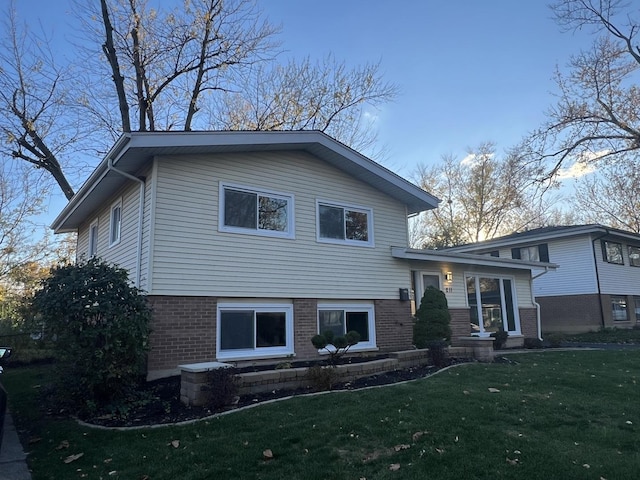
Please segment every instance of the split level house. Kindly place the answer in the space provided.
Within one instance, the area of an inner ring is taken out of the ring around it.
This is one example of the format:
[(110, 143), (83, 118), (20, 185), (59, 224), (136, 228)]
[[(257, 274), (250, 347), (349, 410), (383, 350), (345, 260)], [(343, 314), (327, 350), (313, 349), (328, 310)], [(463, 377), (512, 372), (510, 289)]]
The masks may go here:
[(487, 336), (501, 327), (508, 331), (516, 343), (540, 335), (538, 311), (531, 290), (532, 269), (555, 267), (541, 262), (409, 249), (408, 244), (408, 216), (437, 207), (438, 199), (366, 157), (318, 131), (281, 132), (140, 132), (124, 134), (54, 221), (54, 232), (77, 232), (78, 259), (95, 256), (128, 269), (132, 283), (147, 293), (153, 312), (148, 369), (148, 379), (176, 374), (180, 364), (216, 361), (246, 362), (320, 359), (309, 339), (328, 329), (340, 334), (355, 329), (361, 338), (353, 353), (412, 349), (412, 291), (416, 290), (418, 302), (425, 287), (434, 285), (446, 292), (453, 319), (453, 343), (469, 335)]
[(541, 307), (541, 322), (543, 332), (555, 332), (576, 333), (597, 330), (603, 327), (630, 328), (640, 324), (640, 235), (634, 233), (597, 224), (547, 227), (512, 234), (487, 241), (447, 249), (448, 252), (463, 252), (486, 255), (498, 258), (537, 260), (558, 264), (558, 270), (547, 274), (543, 268), (534, 270), (534, 293), (536, 301)]

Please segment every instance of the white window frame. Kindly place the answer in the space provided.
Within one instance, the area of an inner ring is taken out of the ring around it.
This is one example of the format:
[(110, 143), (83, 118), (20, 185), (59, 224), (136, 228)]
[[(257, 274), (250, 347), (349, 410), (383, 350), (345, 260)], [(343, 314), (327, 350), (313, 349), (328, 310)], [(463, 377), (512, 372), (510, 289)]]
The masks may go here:
[[(369, 340), (366, 342), (362, 341), (349, 348), (349, 352), (354, 352), (368, 350), (377, 350), (375, 324), (375, 309), (373, 303), (362, 303), (336, 302), (326, 303), (322, 302), (317, 304), (316, 325), (316, 332), (320, 335), (320, 323), (319, 314), (321, 310), (342, 310), (345, 312), (361, 312), (366, 311), (368, 314), (368, 318)], [(327, 350), (323, 349), (317, 352), (321, 354), (328, 354)], [(335, 350), (332, 346), (328, 346), (328, 350)]]
[[(121, 198), (117, 202), (113, 203), (110, 210), (109, 237), (109, 246), (111, 247), (120, 243), (122, 234), (123, 210), (123, 203)], [(119, 217), (117, 223), (115, 222), (114, 217), (114, 212), (119, 209)]]
[[(270, 190), (225, 182), (219, 182), (219, 215), (218, 228), (219, 232), (236, 233), (254, 235), (294, 239), (295, 235), (294, 208), (294, 195), (289, 193), (278, 192)], [(262, 229), (257, 228), (248, 228), (233, 226), (227, 226), (225, 223), (225, 189), (235, 190), (257, 195), (259, 197), (260, 195), (285, 200), (287, 201), (287, 227), (285, 231), (281, 231)]]
[[(503, 328), (508, 334), (513, 336), (517, 335), (521, 335), (521, 324), (519, 314), (516, 280), (514, 276), (503, 275), (481, 272), (465, 272), (464, 277), (465, 301), (467, 308), (471, 308), (468, 298), (467, 287), (467, 281), (469, 277), (475, 277), (475, 290), (478, 319), (478, 325), (480, 329), (480, 333), (470, 333), (474, 336), (484, 337), (488, 337), (493, 333), (484, 331), (484, 326), (482, 320), (482, 304), (480, 295), (479, 278), (488, 278), (500, 280), (500, 297), (502, 310)], [(515, 331), (508, 331), (505, 293), (503, 280), (510, 280), (512, 287), (512, 298), (514, 314)]]
[[(375, 247), (374, 238), (373, 209), (365, 206), (341, 203), (328, 200), (318, 199), (316, 201), (316, 238), (318, 243), (324, 243), (370, 247)], [(367, 215), (367, 241), (351, 240), (346, 238), (346, 220), (344, 225), (345, 233), (345, 239), (338, 239), (321, 237), (320, 230), (320, 207), (321, 205), (329, 207), (339, 208), (365, 214)]]
[[(290, 356), (294, 355), (293, 306), (291, 303), (271, 303), (231, 302), (229, 303), (218, 303), (217, 308), (216, 335), (216, 358), (222, 360), (244, 359), (271, 358)], [(280, 312), (285, 313), (286, 331), (286, 335), (285, 346), (273, 347), (255, 347), (251, 349), (243, 349), (221, 350), (221, 313), (224, 311), (234, 311), (240, 311), (252, 310), (254, 313), (259, 312)]]
[(97, 219), (90, 223), (88, 233), (88, 257), (90, 258), (96, 256), (98, 251), (99, 229), (98, 219)]

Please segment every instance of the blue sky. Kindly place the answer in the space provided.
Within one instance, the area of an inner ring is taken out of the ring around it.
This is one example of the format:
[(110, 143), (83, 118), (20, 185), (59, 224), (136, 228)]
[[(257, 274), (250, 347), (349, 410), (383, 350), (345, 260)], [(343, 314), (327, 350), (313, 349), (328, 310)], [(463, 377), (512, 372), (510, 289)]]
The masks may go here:
[[(261, 7), (271, 22), (282, 26), (281, 41), (286, 56), (320, 58), (329, 53), (351, 65), (380, 61), (384, 78), (400, 87), (400, 94), (396, 101), (375, 111), (380, 143), (386, 150), (385, 166), (408, 178), (419, 163), (435, 163), (444, 153), (464, 157), (467, 147), (473, 147), (484, 141), (494, 141), (500, 151), (511, 146), (543, 121), (545, 109), (552, 104), (555, 87), (552, 78), (556, 66), (564, 67), (570, 56), (589, 45), (590, 39), (584, 35), (561, 32), (552, 19), (546, 0), (394, 0), (258, 0)], [(73, 19), (68, 0), (15, 0), (21, 18), (35, 25), (39, 16), (59, 41), (66, 35)], [(170, 0), (158, 0), (162, 4), (175, 3)]]

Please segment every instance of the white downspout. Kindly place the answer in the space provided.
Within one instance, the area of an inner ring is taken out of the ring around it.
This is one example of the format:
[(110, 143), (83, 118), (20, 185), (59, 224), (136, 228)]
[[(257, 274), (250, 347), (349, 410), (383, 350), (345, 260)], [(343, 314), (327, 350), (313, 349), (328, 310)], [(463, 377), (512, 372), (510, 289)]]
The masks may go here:
[(542, 341), (541, 328), (541, 316), (540, 312), (541, 308), (539, 304), (535, 300), (534, 288), (533, 284), (533, 280), (540, 277), (545, 274), (550, 270), (546, 266), (544, 271), (534, 276), (532, 276), (530, 284), (531, 295), (532, 301), (536, 308), (537, 321), (538, 337), (539, 340)]
[(113, 166), (113, 159), (109, 156), (107, 164), (108, 171), (112, 171), (138, 183), (139, 185), (139, 203), (138, 226), (137, 251), (136, 258), (136, 275), (135, 284), (136, 288), (140, 288), (141, 278), (142, 245), (143, 218), (144, 210), (144, 193), (145, 181), (140, 178), (118, 169)]

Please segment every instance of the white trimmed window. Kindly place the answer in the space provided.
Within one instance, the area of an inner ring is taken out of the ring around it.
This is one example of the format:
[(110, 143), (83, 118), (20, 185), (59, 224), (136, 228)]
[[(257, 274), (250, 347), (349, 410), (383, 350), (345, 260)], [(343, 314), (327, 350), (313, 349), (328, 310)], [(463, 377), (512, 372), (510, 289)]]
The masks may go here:
[(88, 257), (92, 257), (97, 255), (98, 243), (98, 221), (96, 220), (89, 225), (88, 247)]
[(515, 287), (515, 280), (511, 278), (477, 274), (479, 275), (466, 275), (467, 295), (470, 311), (472, 334), (480, 336), (487, 336), (502, 329), (512, 334), (521, 334), (521, 329)]
[(110, 213), (109, 243), (110, 247), (120, 242), (121, 236), (122, 214), (122, 202), (121, 200), (112, 205)]
[(341, 205), (322, 201), (317, 201), (317, 237), (319, 242), (335, 243), (366, 246), (373, 246), (373, 217), (372, 210), (365, 207)]
[(632, 266), (636, 267), (640, 267), (640, 247), (636, 246), (629, 245), (628, 248), (629, 264)]
[(294, 238), (293, 208), (294, 200), (293, 195), (253, 189), (253, 188), (220, 183), (220, 217), (219, 230), (224, 232), (245, 233), (290, 238)]
[(370, 349), (376, 348), (375, 320), (374, 305), (369, 303), (352, 304), (338, 303), (320, 303), (318, 306), (318, 333), (321, 334), (331, 329), (335, 336), (343, 336), (348, 332), (354, 330), (360, 334), (360, 342), (349, 349), (351, 351)]
[(294, 351), (293, 342), (293, 306), (289, 304), (260, 304), (238, 303), (223, 303), (218, 305), (217, 314), (217, 359), (271, 357), (292, 355)]

